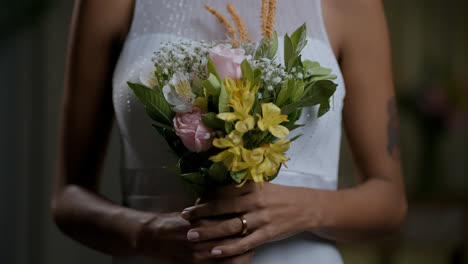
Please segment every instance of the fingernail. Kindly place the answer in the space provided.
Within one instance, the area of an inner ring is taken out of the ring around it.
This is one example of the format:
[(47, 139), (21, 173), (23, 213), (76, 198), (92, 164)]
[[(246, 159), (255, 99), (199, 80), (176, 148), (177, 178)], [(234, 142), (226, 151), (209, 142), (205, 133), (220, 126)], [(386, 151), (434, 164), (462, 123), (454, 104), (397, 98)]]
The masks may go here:
[(189, 231), (187, 234), (187, 239), (190, 240), (195, 240), (199, 238), (199, 233), (195, 231)]
[(195, 208), (197, 206), (190, 206), (192, 207), (188, 207), (183, 210), (184, 211), (189, 211)]
[(213, 249), (211, 252), (212, 255), (221, 255), (222, 253), (222, 251), (218, 249)]
[(190, 216), (190, 212), (188, 210), (184, 210), (183, 212), (182, 210), (181, 217), (187, 220), (187, 218), (188, 220)]

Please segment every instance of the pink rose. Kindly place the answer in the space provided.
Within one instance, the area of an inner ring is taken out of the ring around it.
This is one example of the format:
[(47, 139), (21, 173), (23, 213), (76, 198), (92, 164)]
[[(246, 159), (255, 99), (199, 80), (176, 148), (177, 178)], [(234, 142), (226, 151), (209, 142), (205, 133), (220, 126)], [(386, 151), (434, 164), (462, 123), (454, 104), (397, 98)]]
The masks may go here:
[(241, 62), (245, 59), (250, 59), (251, 57), (250, 55), (246, 56), (245, 54), (245, 50), (239, 48), (237, 49), (232, 49), (223, 44), (219, 44), (209, 50), (209, 55), (214, 64), (219, 75), (221, 79), (228, 77), (232, 79), (242, 79), (242, 74), (240, 66)]
[(173, 119), (174, 127), (176, 133), (181, 139), (183, 143), (190, 151), (197, 152), (201, 152), (206, 151), (211, 148), (212, 144), (212, 130), (203, 124), (201, 120), (201, 114), (203, 114), (202, 110), (195, 106), (191, 112), (177, 112), (175, 118)]

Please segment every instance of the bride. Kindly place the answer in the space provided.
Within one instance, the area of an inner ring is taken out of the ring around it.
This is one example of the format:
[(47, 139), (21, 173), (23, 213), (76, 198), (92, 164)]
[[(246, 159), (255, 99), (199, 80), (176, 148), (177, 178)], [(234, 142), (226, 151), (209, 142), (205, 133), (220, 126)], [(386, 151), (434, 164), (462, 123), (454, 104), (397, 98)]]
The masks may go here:
[[(382, 2), (378, 0), (269, 0), (276, 5), (275, 29), (280, 37), (306, 22), (308, 41), (302, 57), (318, 61), (338, 76), (332, 110), (319, 119), (315, 118), (317, 109), (313, 107), (305, 108), (301, 119), (303, 136), (293, 143), (286, 154), (291, 158), (287, 168), (283, 167), (276, 179), (261, 188), (251, 182), (242, 188), (226, 186), (212, 194), (210, 199), (198, 200), (196, 204), (187, 195), (181, 183), (161, 167), (176, 160), (167, 150), (165, 141), (154, 132), (143, 107), (126, 85), (126, 81), (135, 81), (161, 43), (177, 39), (214, 40), (224, 38), (224, 28), (202, 7), (205, 2), (222, 12), (228, 2), (221, 0), (76, 0), (70, 35), (61, 121), (58, 169), (52, 204), (52, 211), (56, 224), (65, 234), (89, 247), (114, 256), (114, 263), (140, 264), (145, 263), (252, 263), (256, 264), (295, 263), (317, 263), (338, 264), (343, 262), (334, 243), (363, 239), (394, 231), (404, 220), (407, 208), (399, 156), (398, 123), (391, 68), (390, 46)], [(121, 136), (121, 174), (123, 205), (112, 203), (99, 193), (100, 176), (110, 130), (115, 117)], [(338, 162), (342, 121), (352, 152), (359, 183), (356, 187), (337, 190)], [(259, 18), (262, 0), (231, 0), (248, 26), (251, 40), (260, 41)], [(234, 213), (242, 216), (230, 218)]]

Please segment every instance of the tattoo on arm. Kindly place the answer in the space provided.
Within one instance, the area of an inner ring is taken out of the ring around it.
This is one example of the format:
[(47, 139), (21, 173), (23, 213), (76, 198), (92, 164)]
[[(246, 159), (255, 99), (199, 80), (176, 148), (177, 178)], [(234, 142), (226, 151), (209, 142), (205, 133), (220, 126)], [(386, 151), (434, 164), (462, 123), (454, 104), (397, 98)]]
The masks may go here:
[(399, 124), (397, 108), (396, 102), (396, 98), (392, 97), (387, 104), (387, 108), (389, 119), (387, 127), (388, 137), (387, 152), (393, 159), (398, 160), (400, 159), (400, 143)]

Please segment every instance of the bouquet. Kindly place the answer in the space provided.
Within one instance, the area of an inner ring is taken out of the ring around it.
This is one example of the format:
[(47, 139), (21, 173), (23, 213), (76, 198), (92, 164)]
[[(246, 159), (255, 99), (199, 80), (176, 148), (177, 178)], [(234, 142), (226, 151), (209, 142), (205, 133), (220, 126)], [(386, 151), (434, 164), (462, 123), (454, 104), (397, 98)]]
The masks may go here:
[(331, 70), (323, 67), (318, 62), (301, 59), (301, 51), (307, 44), (305, 23), (290, 35), (284, 35), (284, 63), (278, 62), (277, 56), (278, 46), (277, 34), (273, 29), (275, 10), (275, 1), (263, 1), (262, 13), (262, 39), (257, 43), (250, 41), (245, 25), (232, 5), (228, 4), (227, 8), (236, 23), (237, 31), (223, 15), (211, 6), (205, 5), (206, 9), (215, 15), (227, 28), (227, 41), (208, 41), (181, 40), (162, 44), (154, 54), (152, 68), (143, 70), (140, 75), (140, 83), (127, 83), (136, 96), (143, 104), (149, 117), (155, 121), (152, 125), (157, 132), (166, 139), (169, 147), (179, 158), (178, 163), (165, 167), (178, 174), (198, 196), (218, 186), (229, 184), (241, 185), (250, 180), (262, 184), (275, 178), (282, 165), (289, 159), (285, 154), (291, 143), (301, 135), (286, 139), (291, 131), (304, 125), (296, 123), (301, 116), (303, 107), (319, 105), (318, 117), (323, 115), (330, 109), (330, 99), (338, 86), (332, 81), (336, 76), (331, 74)]

